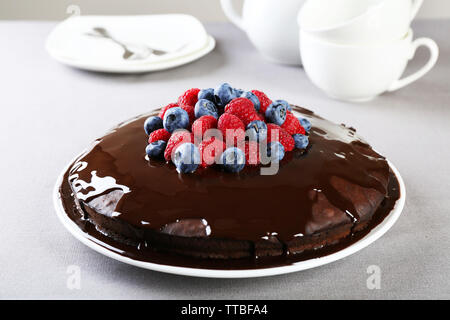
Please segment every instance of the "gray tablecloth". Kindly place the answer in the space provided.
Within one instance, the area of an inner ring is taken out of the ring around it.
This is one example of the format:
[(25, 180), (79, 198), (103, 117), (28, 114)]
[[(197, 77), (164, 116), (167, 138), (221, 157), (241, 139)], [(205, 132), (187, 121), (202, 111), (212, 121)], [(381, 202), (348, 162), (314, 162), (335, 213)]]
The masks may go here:
[[(0, 37), (3, 41), (0, 57), (0, 165), (1, 169), (0, 186), (0, 298), (113, 298), (144, 299), (277, 298), (291, 299), (362, 298), (450, 298), (450, 168), (450, 21), (423, 21), (415, 24), (415, 36), (429, 36), (438, 41), (442, 55), (435, 69), (419, 81), (397, 92), (384, 95), (369, 103), (353, 104), (331, 100), (309, 82), (303, 70), (296, 67), (275, 65), (263, 60), (240, 31), (228, 24), (208, 24), (207, 29), (217, 40), (217, 47), (211, 54), (193, 63), (172, 70), (140, 75), (107, 75), (75, 70), (53, 61), (44, 50), (45, 37), (56, 23), (18, 22), (0, 22)], [(220, 280), (184, 277), (144, 270), (121, 263), (101, 255), (86, 247), (69, 234), (57, 219), (52, 201), (53, 184), (63, 167), (92, 141), (118, 122), (170, 102), (187, 88), (214, 86), (225, 80), (238, 87), (261, 89), (269, 94), (313, 109), (319, 114), (336, 122), (354, 126), (371, 144), (398, 167), (406, 183), (408, 195), (403, 215), (389, 232), (369, 247), (347, 258), (325, 266), (293, 274), (255, 279)], [(373, 264), (381, 269), (380, 290), (367, 288), (368, 268)], [(421, 50), (407, 69), (410, 73), (424, 63), (428, 53)], [(67, 285), (70, 275), (80, 268), (80, 290)]]

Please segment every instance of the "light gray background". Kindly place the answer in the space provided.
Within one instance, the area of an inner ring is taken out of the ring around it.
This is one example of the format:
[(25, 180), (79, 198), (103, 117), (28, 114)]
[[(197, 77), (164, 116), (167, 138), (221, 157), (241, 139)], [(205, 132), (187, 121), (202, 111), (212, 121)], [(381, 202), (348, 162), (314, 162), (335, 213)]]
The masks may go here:
[[(0, 0), (0, 19), (35, 19), (44, 20), (55, 19), (59, 20), (67, 17), (66, 8), (70, 5), (76, 5), (80, 7), (82, 14), (146, 14), (169, 13), (184, 13), (193, 15), (205, 22), (225, 22), (226, 18), (221, 9), (219, 0), (113, 0)], [(425, 0), (423, 5), (419, 13), (418, 18), (450, 18), (450, 1), (446, 0)], [(244, 0), (233, 0), (237, 8), (241, 8)]]
[[(46, 22), (0, 22), (0, 39), (9, 39), (0, 52), (0, 166), (1, 170), (0, 195), (0, 298), (125, 298), (129, 299), (222, 298), (284, 298), (288, 299), (333, 298), (450, 298), (450, 209), (449, 184), (450, 138), (450, 21), (425, 21), (414, 24), (416, 36), (430, 36), (440, 44), (441, 56), (435, 69), (419, 81), (398, 92), (386, 94), (369, 103), (353, 104), (330, 100), (311, 84), (301, 68), (270, 64), (262, 59), (239, 30), (228, 24), (206, 24), (207, 29), (217, 40), (217, 48), (209, 55), (191, 64), (167, 71), (141, 75), (113, 75), (85, 72), (69, 68), (51, 60), (44, 49), (44, 40), (55, 24)], [(246, 89), (259, 88), (274, 98), (282, 98), (315, 110), (318, 114), (337, 122), (354, 126), (375, 148), (385, 155), (398, 167), (405, 181), (408, 194), (404, 212), (393, 228), (379, 240), (367, 248), (345, 259), (319, 268), (287, 275), (255, 279), (220, 280), (183, 277), (144, 270), (109, 259), (86, 247), (70, 235), (57, 219), (52, 202), (53, 185), (60, 172), (75, 155), (111, 127), (121, 121), (171, 102), (187, 88), (215, 86), (224, 81)], [(367, 268), (371, 265), (380, 266), (382, 274), (380, 291), (366, 288)], [(69, 290), (66, 285), (69, 265), (78, 265), (81, 270), (81, 290)], [(407, 71), (416, 70), (427, 58), (425, 51), (420, 51)]]

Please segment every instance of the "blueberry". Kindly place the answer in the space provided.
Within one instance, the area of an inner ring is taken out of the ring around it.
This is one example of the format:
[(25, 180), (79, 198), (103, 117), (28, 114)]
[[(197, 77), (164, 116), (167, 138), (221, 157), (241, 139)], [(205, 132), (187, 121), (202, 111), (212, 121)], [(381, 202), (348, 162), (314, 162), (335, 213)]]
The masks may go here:
[(198, 118), (205, 115), (210, 115), (216, 118), (217, 120), (218, 116), (218, 112), (217, 108), (214, 103), (208, 100), (204, 99), (200, 99), (195, 105), (194, 112), (195, 110), (195, 117)]
[(155, 130), (163, 128), (163, 122), (161, 118), (157, 116), (152, 116), (148, 118), (147, 118), (144, 123), (144, 129), (147, 135), (149, 135)]
[(280, 104), (284, 105), (287, 109), (288, 110), (292, 112), (292, 108), (290, 104), (287, 101), (283, 100), (275, 100), (274, 103)]
[(270, 142), (267, 146), (267, 156), (274, 162), (278, 162), (282, 160), (284, 158), (285, 152), (283, 145), (280, 142), (276, 141), (272, 141), (274, 142)]
[(292, 112), (292, 108), (290, 104), (287, 101), (283, 100), (276, 100), (275, 102), (285, 105), (287, 109), (288, 110)]
[(215, 100), (216, 102), (219, 107), (224, 107), (232, 100), (238, 97), (235, 90), (227, 83), (224, 83), (220, 85), (214, 90)]
[(215, 102), (214, 89), (212, 88), (207, 88), (209, 89), (204, 89), (200, 91), (199, 90), (198, 96), (198, 100), (204, 99), (208, 100), (212, 102)]
[(265, 112), (265, 116), (268, 121), (278, 125), (280, 126), (285, 122), (287, 114), (289, 104), (286, 102), (282, 100), (277, 100), (271, 103)]
[(241, 97), (241, 96), (244, 92), (244, 90), (236, 88), (232, 89), (234, 90), (236, 97)]
[(183, 143), (177, 147), (173, 156), (172, 160), (176, 167), (179, 173), (189, 173), (193, 172), (198, 168), (200, 161), (200, 153), (198, 147), (191, 143)]
[(309, 120), (305, 118), (298, 117), (298, 119), (300, 122), (300, 123), (307, 132), (309, 132), (311, 128), (311, 124)]
[(241, 97), (249, 99), (253, 104), (256, 111), (259, 112), (260, 108), (260, 102), (258, 98), (255, 94), (250, 91), (245, 91), (247, 92), (243, 92), (240, 96)]
[(256, 120), (249, 123), (246, 128), (246, 132), (250, 140), (256, 141), (258, 142), (266, 140), (267, 136), (267, 127), (266, 123), (260, 120)]
[(175, 107), (166, 111), (164, 115), (163, 125), (165, 129), (171, 133), (176, 130), (179, 129), (184, 129), (188, 127), (189, 123), (190, 123), (188, 114), (186, 111), (179, 107)]
[(164, 154), (165, 149), (168, 143), (162, 140), (158, 140), (151, 143), (146, 147), (146, 152), (150, 159), (162, 159)]
[(281, 101), (286, 104), (288, 110), (292, 112), (292, 108), (291, 105), (287, 102), (283, 100), (278, 100)]
[(220, 162), (223, 166), (226, 171), (231, 172), (238, 172), (242, 170), (244, 168), (246, 160), (244, 152), (240, 149), (235, 147), (230, 147), (225, 150), (222, 154), (220, 158)]
[(309, 140), (307, 136), (302, 134), (295, 134), (291, 137), (293, 137), (295, 142), (295, 147), (299, 149), (304, 149), (308, 146), (309, 142)]

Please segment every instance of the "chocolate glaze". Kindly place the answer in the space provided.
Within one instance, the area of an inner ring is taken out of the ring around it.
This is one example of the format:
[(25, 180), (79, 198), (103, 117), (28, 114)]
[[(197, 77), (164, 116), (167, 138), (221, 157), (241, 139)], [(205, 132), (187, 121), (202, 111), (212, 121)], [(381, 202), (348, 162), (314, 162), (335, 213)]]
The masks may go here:
[[(120, 125), (103, 138), (97, 140), (89, 151), (78, 158), (66, 174), (61, 190), (66, 210), (71, 218), (98, 243), (102, 243), (125, 255), (136, 259), (164, 264), (210, 268), (252, 268), (286, 264), (335, 252), (359, 239), (381, 221), (390, 212), (399, 196), (398, 182), (391, 172), (389, 182), (389, 189), (385, 187), (389, 172), (388, 163), (356, 134), (354, 129), (336, 125), (300, 107), (294, 107), (294, 111), (311, 120), (310, 145), (306, 151), (297, 150), (286, 154), (276, 175), (261, 176), (258, 167), (247, 167), (238, 174), (225, 173), (216, 168), (199, 169), (194, 174), (179, 175), (172, 164), (145, 160), (146, 135), (143, 129), (143, 123), (148, 115), (137, 118)], [(366, 229), (353, 235), (346, 240), (322, 249), (289, 256), (259, 259), (239, 259), (235, 262), (210, 259), (198, 259), (155, 252), (149, 248), (143, 250), (144, 243), (137, 247), (117, 242), (99, 232), (86, 220), (81, 217), (70, 188), (69, 181), (75, 189), (76, 197), (95, 206), (96, 200), (113, 190), (118, 200), (103, 208), (104, 214), (112, 216), (139, 228), (150, 228), (169, 233), (177, 229), (176, 221), (201, 221), (209, 230), (194, 228), (192, 236), (203, 236), (255, 241), (273, 234), (281, 241), (285, 242), (304, 235), (310, 235), (327, 227), (329, 221), (322, 221), (315, 216), (313, 208), (318, 196), (324, 196), (334, 206), (347, 214), (343, 217), (332, 217), (332, 219), (347, 219), (356, 225), (364, 218), (354, 203), (340, 194), (333, 185), (332, 177), (350, 182), (358, 186), (375, 190), (386, 196)]]
[(306, 251), (300, 254), (292, 255), (285, 255), (274, 257), (269, 257), (249, 259), (201, 259), (169, 253), (156, 251), (144, 245), (135, 246), (116, 241), (97, 230), (94, 225), (81, 217), (70, 187), (68, 180), (69, 174), (67, 171), (60, 189), (62, 202), (68, 217), (77, 224), (90, 240), (105, 248), (123, 256), (136, 260), (165, 265), (209, 269), (229, 270), (250, 269), (256, 269), (289, 265), (293, 263), (310, 259), (322, 257), (339, 251), (358, 241), (366, 235), (375, 227), (382, 222), (387, 215), (391, 212), (400, 196), (400, 191), (398, 181), (394, 174), (391, 171), (388, 189), (388, 195), (381, 204), (372, 218), (367, 228), (352, 235), (336, 244), (327, 246), (316, 250)]

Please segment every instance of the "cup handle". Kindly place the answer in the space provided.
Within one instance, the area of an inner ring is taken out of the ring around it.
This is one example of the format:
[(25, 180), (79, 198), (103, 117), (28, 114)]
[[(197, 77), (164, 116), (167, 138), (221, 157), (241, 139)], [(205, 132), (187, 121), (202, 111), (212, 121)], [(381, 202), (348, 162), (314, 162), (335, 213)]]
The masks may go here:
[(221, 0), (221, 5), (224, 12), (228, 19), (238, 27), (243, 30), (245, 30), (243, 20), (241, 16), (237, 13), (233, 5), (232, 0)]
[(411, 17), (411, 21), (415, 18), (417, 14), (423, 3), (423, 0), (413, 0), (412, 6)]
[(388, 91), (391, 92), (399, 89), (410, 84), (415, 81), (422, 77), (432, 69), (436, 63), (438, 59), (439, 54), (439, 50), (438, 46), (435, 41), (429, 38), (418, 38), (412, 42), (411, 52), (410, 55), (411, 60), (414, 56), (416, 51), (419, 47), (423, 46), (427, 47), (430, 51), (430, 57), (428, 61), (421, 69), (405, 78), (397, 80), (389, 87)]

